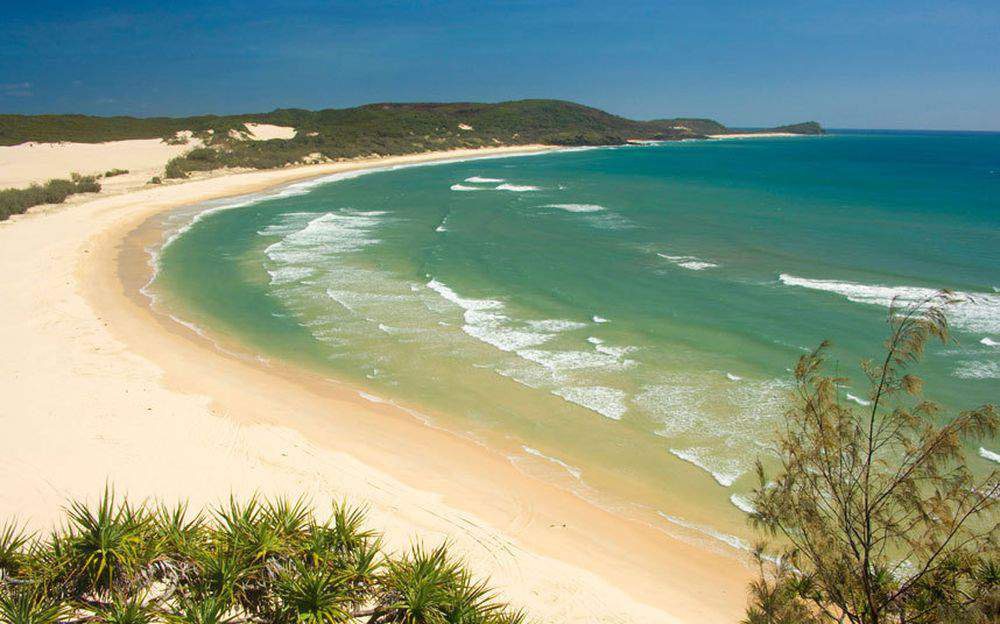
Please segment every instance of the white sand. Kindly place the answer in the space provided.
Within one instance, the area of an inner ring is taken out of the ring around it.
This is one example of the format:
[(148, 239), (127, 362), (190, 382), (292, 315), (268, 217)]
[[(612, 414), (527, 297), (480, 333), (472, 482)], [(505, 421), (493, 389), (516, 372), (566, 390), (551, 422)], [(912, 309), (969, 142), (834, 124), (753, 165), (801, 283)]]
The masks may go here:
[[(537, 622), (730, 623), (740, 618), (749, 572), (734, 559), (679, 542), (646, 525), (605, 512), (560, 489), (523, 475), (504, 457), (467, 440), (424, 425), (394, 407), (361, 400), (355, 389), (282, 366), (269, 366), (228, 354), (149, 308), (136, 289), (148, 276), (141, 225), (154, 214), (202, 200), (255, 191), (297, 179), (359, 167), (440, 158), (440, 154), (224, 175), (167, 186), (146, 187), (39, 210), (0, 223), (0, 340), (5, 352), (0, 365), (0, 518), (15, 514), (37, 529), (53, 523), (67, 496), (95, 498), (107, 480), (134, 497), (186, 498), (196, 506), (221, 500), (231, 493), (307, 493), (320, 508), (341, 497), (371, 506), (371, 526), (386, 530), (390, 546), (400, 547), (417, 538), (436, 543), (448, 538), (478, 573), (490, 576), (506, 600), (527, 608)], [(34, 168), (22, 163), (19, 180), (47, 179), (79, 163), (34, 159)], [(149, 160), (102, 163), (100, 167), (139, 168), (153, 163)], [(486, 153), (467, 151), (442, 154), (447, 157)]]
[(296, 129), (292, 127), (288, 127), (266, 124), (246, 123), (245, 125), (249, 132), (249, 139), (254, 140), (289, 139), (295, 138), (296, 133)]
[(802, 134), (779, 132), (762, 132), (760, 133), (735, 133), (708, 135), (709, 138), (718, 139), (739, 139), (755, 138), (784, 137), (807, 136)]
[(103, 143), (26, 143), (14, 146), (0, 146), (0, 189), (25, 187), (36, 182), (42, 182), (55, 178), (68, 178), (73, 172), (85, 175), (98, 175), (115, 168), (130, 170), (128, 175), (108, 179), (107, 183), (116, 189), (136, 185), (148, 180), (155, 175), (161, 175), (165, 164), (171, 159), (200, 145), (196, 140), (184, 145), (169, 145), (158, 139), (141, 139)]

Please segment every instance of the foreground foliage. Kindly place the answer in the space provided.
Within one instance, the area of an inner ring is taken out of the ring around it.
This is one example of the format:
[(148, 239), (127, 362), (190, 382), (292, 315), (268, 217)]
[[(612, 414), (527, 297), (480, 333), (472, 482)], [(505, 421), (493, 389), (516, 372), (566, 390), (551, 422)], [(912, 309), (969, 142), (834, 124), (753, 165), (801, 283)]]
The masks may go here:
[(134, 505), (107, 491), (95, 506), (73, 501), (66, 509), (64, 527), (46, 536), (29, 536), (10, 523), (0, 528), (0, 622), (7, 624), (54, 624), (58, 622), (97, 622), (109, 624), (143, 624), (154, 622), (209, 624), (260, 622), (277, 624), (350, 622), (426, 624), (521, 624), (526, 618), (496, 601), (494, 593), (483, 582), (475, 580), (444, 546), (432, 549), (417, 545), (399, 558), (385, 554), (380, 536), (364, 526), (364, 512), (344, 505), (334, 505), (330, 520), (320, 522), (304, 502), (281, 500), (240, 502), (235, 499), (207, 513), (191, 513), (186, 506)]
[(22, 214), (32, 207), (45, 204), (56, 204), (64, 202), (70, 195), (81, 193), (95, 193), (101, 191), (101, 186), (97, 181), (95, 176), (82, 176), (73, 174), (71, 179), (54, 179), (47, 182), (43, 185), (36, 184), (24, 189), (8, 189), (0, 190), (0, 221), (4, 220), (13, 215)]
[(947, 292), (915, 304), (890, 308), (884, 359), (861, 364), (870, 385), (870, 405), (860, 410), (842, 403), (838, 387), (846, 380), (824, 374), (827, 344), (800, 359), (795, 370), (798, 390), (779, 437), (780, 468), (770, 477), (758, 463), (760, 486), (756, 491), (751, 522), (789, 546), (779, 560), (767, 560), (760, 545), (757, 554), (762, 576), (752, 584), (746, 624), (805, 624), (826, 622), (924, 624), (1000, 622), (1000, 559), (997, 503), (1000, 498), (1000, 471), (976, 479), (965, 463), (963, 442), (996, 436), (1000, 421), (995, 406), (986, 405), (945, 418), (936, 404), (921, 397), (921, 380), (906, 369), (920, 359), (929, 339), (947, 340), (945, 309), (950, 302)]

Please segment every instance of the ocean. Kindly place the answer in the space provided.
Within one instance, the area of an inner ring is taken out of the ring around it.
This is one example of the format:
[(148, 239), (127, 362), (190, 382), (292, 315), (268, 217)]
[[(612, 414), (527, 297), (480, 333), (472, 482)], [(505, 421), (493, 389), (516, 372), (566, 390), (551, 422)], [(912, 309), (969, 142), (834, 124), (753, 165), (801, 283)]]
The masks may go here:
[[(949, 311), (954, 342), (933, 347), (917, 370), (926, 380), (925, 394), (952, 411), (997, 401), (1000, 373), (1000, 133), (842, 132), (816, 137), (736, 139), (590, 149), (409, 167), (300, 183), (268, 194), (205, 204), (167, 216), (168, 243), (156, 253), (159, 270), (148, 290), (172, 315), (208, 334), (231, 336), (260, 358), (293, 362), (356, 385), (361, 399), (395, 403), (436, 424), (483, 442), (535, 477), (552, 481), (617, 512), (640, 516), (670, 532), (722, 548), (744, 548), (753, 538), (746, 525), (755, 461), (773, 454), (773, 434), (787, 406), (795, 360), (825, 339), (832, 340), (831, 369), (851, 380), (842, 388), (844, 401), (862, 408), (868, 393), (858, 362), (879, 355), (891, 299), (914, 300), (946, 287), (964, 299)], [(968, 448), (973, 469), (985, 471), (1000, 460), (1000, 442)]]

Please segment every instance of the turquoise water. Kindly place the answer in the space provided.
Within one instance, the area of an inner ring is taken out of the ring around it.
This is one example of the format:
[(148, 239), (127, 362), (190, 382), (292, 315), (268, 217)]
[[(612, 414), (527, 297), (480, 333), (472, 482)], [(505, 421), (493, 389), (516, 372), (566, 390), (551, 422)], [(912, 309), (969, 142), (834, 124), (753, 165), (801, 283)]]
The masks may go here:
[[(967, 294), (949, 315), (957, 343), (935, 348), (919, 371), (927, 377), (926, 394), (953, 408), (997, 401), (1000, 367), (1000, 134), (844, 133), (830, 136), (696, 142), (576, 151), (408, 168), (285, 189), (278, 195), (207, 206), (233, 209), (204, 213), (162, 250), (155, 290), (178, 315), (208, 330), (232, 334), (261, 355), (294, 360), (361, 386), (367, 399), (397, 402), (499, 449), (527, 471), (603, 503), (738, 544), (747, 538), (743, 515), (755, 458), (767, 452), (790, 385), (789, 369), (804, 351), (831, 337), (837, 368), (853, 380), (844, 401), (865, 401), (857, 360), (877, 354), (892, 296), (916, 297), (943, 286)], [(969, 449), (981, 469), (1000, 459), (1000, 443)], [(188, 211), (174, 216), (175, 225), (191, 219)]]

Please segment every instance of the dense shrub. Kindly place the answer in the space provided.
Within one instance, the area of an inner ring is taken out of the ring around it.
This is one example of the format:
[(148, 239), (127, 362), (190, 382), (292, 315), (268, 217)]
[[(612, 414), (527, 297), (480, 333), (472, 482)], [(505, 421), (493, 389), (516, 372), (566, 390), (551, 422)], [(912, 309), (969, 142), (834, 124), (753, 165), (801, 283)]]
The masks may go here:
[(313, 509), (299, 500), (231, 501), (206, 513), (190, 513), (185, 505), (131, 504), (107, 492), (94, 506), (72, 501), (66, 508), (63, 528), (43, 536), (28, 536), (13, 524), (0, 525), (0, 622), (46, 624), (59, 622), (140, 623), (162, 622), (286, 624), (360, 622), (379, 624), (522, 624), (525, 616), (496, 601), (492, 590), (472, 576), (443, 546), (431, 549), (416, 545), (398, 557), (384, 552), (381, 536), (364, 526), (364, 512), (343, 504), (334, 505), (327, 519), (316, 519)]
[(128, 174), (129, 170), (117, 168), (109, 170), (103, 174), (103, 178), (108, 178)]
[(100, 191), (101, 187), (94, 176), (81, 176), (74, 173), (70, 179), (54, 179), (47, 182), (43, 185), (36, 184), (24, 189), (10, 189), (0, 190), (0, 220), (4, 220), (14, 215), (23, 213), (33, 206), (62, 203), (71, 195), (81, 193), (95, 193)]

